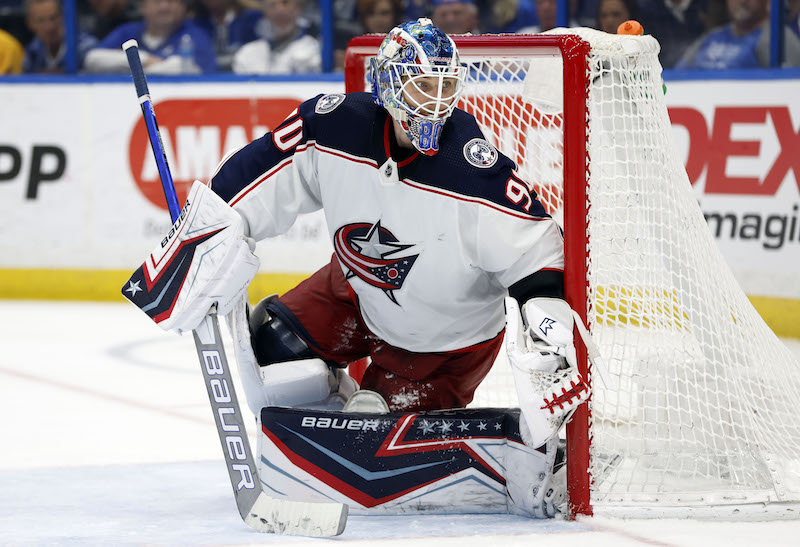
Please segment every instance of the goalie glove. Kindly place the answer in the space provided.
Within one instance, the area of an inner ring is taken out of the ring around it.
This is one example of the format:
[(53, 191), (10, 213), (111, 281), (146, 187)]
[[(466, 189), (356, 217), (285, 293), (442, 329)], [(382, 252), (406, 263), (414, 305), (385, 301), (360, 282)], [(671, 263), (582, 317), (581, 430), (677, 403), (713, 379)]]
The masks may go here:
[(556, 434), (577, 406), (586, 401), (591, 391), (578, 370), (572, 332), (574, 323), (571, 309), (564, 300), (553, 298), (533, 298), (522, 307), (527, 322), (523, 322), (517, 301), (508, 296), (505, 300), (506, 312), (506, 351), (513, 375), (520, 405), (527, 427), (521, 429), (524, 443), (533, 448), (539, 447)]
[(195, 181), (181, 214), (169, 232), (122, 289), (122, 294), (165, 330), (179, 332), (190, 331), (199, 325), (212, 306), (216, 305), (218, 315), (225, 316), (245, 294), (260, 265), (260, 261), (253, 253), (255, 242), (244, 235), (244, 219), (205, 184)]

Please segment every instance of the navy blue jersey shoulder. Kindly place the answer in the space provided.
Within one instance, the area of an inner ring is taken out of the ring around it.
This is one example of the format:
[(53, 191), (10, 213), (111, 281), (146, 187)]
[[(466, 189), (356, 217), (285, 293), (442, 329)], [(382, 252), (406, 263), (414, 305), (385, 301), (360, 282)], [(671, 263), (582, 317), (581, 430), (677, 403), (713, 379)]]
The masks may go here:
[[(404, 176), (414, 181), (461, 195), (495, 203), (503, 207), (536, 217), (544, 217), (548, 216), (532, 189), (528, 192), (532, 199), (517, 197), (520, 188), (528, 188), (527, 182), (521, 181), (514, 172), (516, 166), (513, 161), (488, 143), (474, 117), (465, 111), (456, 108), (444, 129), (440, 142), (440, 151), (434, 156), (420, 156)], [(513, 188), (509, 189), (509, 180), (513, 180)]]
[(359, 156), (370, 156), (371, 128), (377, 118), (377, 107), (366, 92), (347, 95), (340, 94), (320, 95), (304, 102), (273, 130), (239, 150), (220, 167), (211, 182), (212, 189), (229, 203), (246, 187), (269, 175), (273, 168), (289, 160), (296, 151), (311, 141)]
[[(370, 94), (361, 92), (346, 94), (319, 95), (300, 104), (297, 111), (291, 114), (275, 129), (238, 151), (220, 168), (212, 180), (212, 189), (229, 202), (246, 187), (268, 176), (276, 166), (284, 164), (299, 149), (310, 143), (359, 157), (372, 159), (379, 165), (386, 161), (387, 147), (388, 112), (373, 102)], [(398, 169), (401, 177), (455, 194), (491, 202), (533, 217), (548, 216), (533, 191), (513, 173), (515, 166), (511, 160), (486, 142), (474, 116), (457, 109), (445, 126), (440, 141), (440, 151), (434, 156), (419, 155)]]
[(345, 152), (360, 157), (373, 157), (376, 146), (375, 138), (379, 136), (382, 129), (377, 127), (378, 121), (383, 122), (384, 116), (378, 114), (382, 109), (373, 102), (370, 94), (363, 92), (356, 92), (347, 94), (320, 95), (302, 104), (299, 111), (304, 123), (305, 138), (323, 146)]

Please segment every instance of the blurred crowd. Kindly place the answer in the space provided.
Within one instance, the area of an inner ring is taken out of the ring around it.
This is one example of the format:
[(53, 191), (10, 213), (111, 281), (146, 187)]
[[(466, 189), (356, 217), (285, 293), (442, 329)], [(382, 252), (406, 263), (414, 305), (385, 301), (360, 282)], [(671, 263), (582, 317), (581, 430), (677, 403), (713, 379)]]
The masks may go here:
[[(321, 72), (321, 16), (319, 2), (308, 0), (77, 0), (77, 43), (79, 71), (86, 73), (124, 73), (129, 69), (121, 45), (130, 38), (138, 41), (143, 64), (149, 74), (194, 74), (224, 72), (247, 74), (286, 74)], [(614, 34), (621, 23), (633, 18), (661, 43), (660, 59), (664, 68), (695, 69), (727, 69), (769, 66), (769, 0), (569, 0), (569, 26), (591, 27)], [(351, 38), (366, 33), (385, 33), (400, 22), (426, 16), (447, 33), (537, 33), (556, 27), (557, 0), (334, 0), (334, 69), (342, 70), (346, 45)], [(65, 71), (65, 23), (61, 0), (0, 0), (0, 73), (56, 73)], [(800, 0), (785, 0), (784, 66), (800, 66)]]

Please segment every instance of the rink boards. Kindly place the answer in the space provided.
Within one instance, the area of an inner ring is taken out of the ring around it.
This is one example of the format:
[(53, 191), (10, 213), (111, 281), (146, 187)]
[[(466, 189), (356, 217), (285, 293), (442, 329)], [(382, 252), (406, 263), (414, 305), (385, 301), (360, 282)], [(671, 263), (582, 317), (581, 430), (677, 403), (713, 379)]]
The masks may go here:
[[(0, 138), (0, 298), (118, 299), (121, 284), (168, 228), (169, 222), (132, 85), (122, 79), (115, 81), (60, 83), (17, 83), (0, 85), (0, 114), (5, 130)], [(667, 97), (677, 149), (683, 158), (711, 230), (738, 279), (764, 317), (779, 334), (800, 337), (800, 189), (800, 156), (796, 155), (800, 108), (795, 80), (669, 81)], [(151, 89), (170, 165), (181, 196), (194, 179), (206, 180), (224, 154), (241, 146), (277, 125), (300, 101), (323, 92), (342, 92), (343, 82), (327, 79), (323, 81), (153, 81)], [(303, 216), (287, 235), (258, 244), (263, 268), (253, 287), (253, 298), (284, 291), (327, 262), (332, 251), (322, 213)]]

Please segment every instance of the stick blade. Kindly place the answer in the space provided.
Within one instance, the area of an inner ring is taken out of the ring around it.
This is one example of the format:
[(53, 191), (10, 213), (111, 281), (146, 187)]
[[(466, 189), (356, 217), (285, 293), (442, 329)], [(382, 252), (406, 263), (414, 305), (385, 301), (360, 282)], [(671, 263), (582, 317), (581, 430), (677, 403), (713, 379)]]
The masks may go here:
[(252, 528), (262, 532), (289, 535), (294, 535), (316, 537), (330, 537), (339, 535), (344, 531), (348, 515), (348, 506), (340, 503), (313, 503), (274, 499), (261, 492), (249, 512), (244, 518), (245, 523)]

